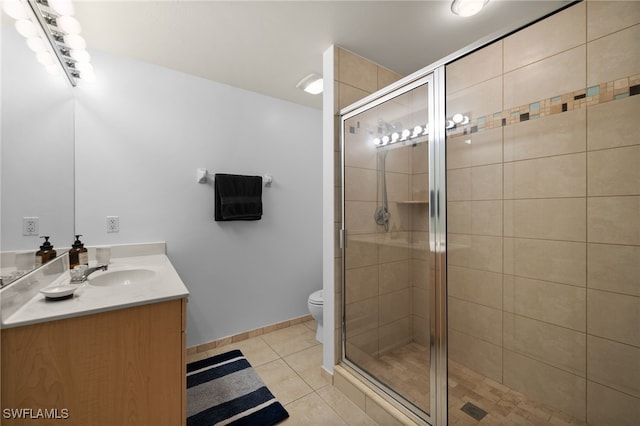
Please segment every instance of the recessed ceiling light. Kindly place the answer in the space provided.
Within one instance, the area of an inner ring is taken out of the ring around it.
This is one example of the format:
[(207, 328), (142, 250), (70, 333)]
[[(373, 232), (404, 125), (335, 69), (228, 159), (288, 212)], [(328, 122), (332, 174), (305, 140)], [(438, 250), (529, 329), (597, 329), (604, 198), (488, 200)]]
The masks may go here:
[(323, 81), (322, 76), (317, 74), (313, 73), (305, 77), (297, 83), (296, 87), (301, 89), (308, 93), (313, 94), (317, 94), (322, 93), (323, 89)]
[(490, 0), (453, 0), (451, 7), (452, 12), (457, 15), (465, 17), (468, 17), (476, 14), (482, 10), (488, 2)]

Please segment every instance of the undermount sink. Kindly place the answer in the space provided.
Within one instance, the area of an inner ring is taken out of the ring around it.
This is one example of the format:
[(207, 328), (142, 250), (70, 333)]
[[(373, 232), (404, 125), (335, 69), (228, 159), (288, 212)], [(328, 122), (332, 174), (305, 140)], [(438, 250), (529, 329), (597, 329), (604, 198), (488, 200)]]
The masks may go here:
[(109, 270), (95, 275), (89, 278), (88, 283), (93, 286), (121, 286), (136, 285), (151, 280), (156, 274), (154, 270), (139, 268), (141, 269), (133, 269)]

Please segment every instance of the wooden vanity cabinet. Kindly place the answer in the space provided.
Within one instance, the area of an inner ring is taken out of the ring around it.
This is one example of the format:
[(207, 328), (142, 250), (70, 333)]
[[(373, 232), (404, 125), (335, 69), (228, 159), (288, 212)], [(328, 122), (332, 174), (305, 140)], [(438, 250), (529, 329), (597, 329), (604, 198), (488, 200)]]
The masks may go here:
[[(186, 425), (186, 388), (185, 383), (186, 353), (185, 338), (186, 299), (172, 300), (83, 316), (6, 329), (1, 332), (1, 425), (41, 424), (90, 426), (161, 425)], [(59, 419), (43, 420), (7, 418), (8, 409), (31, 409), (30, 416), (41, 414), (56, 415)]]

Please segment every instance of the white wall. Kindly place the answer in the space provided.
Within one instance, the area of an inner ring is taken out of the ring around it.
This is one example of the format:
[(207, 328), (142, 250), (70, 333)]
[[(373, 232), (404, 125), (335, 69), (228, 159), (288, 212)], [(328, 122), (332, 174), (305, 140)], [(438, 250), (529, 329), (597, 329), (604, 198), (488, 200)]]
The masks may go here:
[(36, 251), (43, 241), (36, 236), (22, 236), (22, 217), (38, 217), (40, 235), (49, 235), (53, 244), (57, 247), (69, 247), (73, 240), (74, 208), (73, 179), (73, 156), (74, 102), (70, 84), (63, 75), (53, 76), (48, 74), (27, 46), (24, 38), (18, 34), (11, 21), (3, 16), (1, 28), (2, 37), (1, 44), (1, 143), (1, 251), (25, 249)]
[[(322, 220), (323, 230), (322, 234), (323, 278), (323, 295), (335, 295), (335, 279), (336, 275), (335, 266), (335, 181), (334, 177), (335, 173), (334, 159), (335, 155), (335, 101), (334, 83), (335, 58), (334, 47), (332, 44), (323, 54), (323, 80), (332, 84), (324, 84), (323, 103), (323, 132), (322, 147), (323, 164), (322, 168), (323, 178), (323, 213)], [(323, 368), (332, 374), (335, 363), (335, 345), (336, 333), (334, 297), (325, 297), (323, 309)]]
[[(91, 52), (98, 79), (93, 85), (81, 84), (76, 90), (76, 228), (87, 245), (158, 241), (166, 240), (170, 259), (189, 290), (187, 346), (191, 346), (307, 314), (307, 296), (322, 285), (322, 116), (320, 111), (158, 67), (99, 52)], [(212, 184), (196, 184), (196, 170), (200, 166), (216, 172), (258, 175), (268, 172), (275, 178), (272, 187), (263, 188), (263, 219), (255, 222), (213, 222), (214, 192)], [(107, 215), (120, 216), (120, 233), (106, 234)]]

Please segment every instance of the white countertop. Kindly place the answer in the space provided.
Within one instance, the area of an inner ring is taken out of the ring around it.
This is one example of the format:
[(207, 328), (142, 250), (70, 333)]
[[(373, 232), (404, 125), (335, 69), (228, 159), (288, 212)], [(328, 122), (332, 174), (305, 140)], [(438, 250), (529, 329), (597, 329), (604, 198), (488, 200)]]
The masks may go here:
[[(80, 316), (187, 297), (189, 292), (165, 254), (154, 254), (150, 255), (112, 258), (107, 272), (94, 272), (86, 283), (79, 284), (72, 298), (64, 300), (47, 300), (38, 289), (69, 283), (70, 277), (69, 271), (65, 270), (57, 275), (54, 280), (44, 285), (38, 285), (33, 279), (31, 283), (25, 283), (22, 287), (32, 287), (28, 290), (21, 290), (17, 283), (3, 289), (4, 298), (9, 297), (9, 300), (3, 300), (3, 308), (7, 308), (5, 301), (10, 307), (2, 315), (1, 328), (8, 328)], [(129, 285), (99, 286), (91, 284), (91, 280), (109, 272), (129, 269), (144, 269), (154, 271), (155, 275), (147, 281), (133, 283)], [(21, 297), (20, 293), (29, 294), (29, 298)], [(94, 266), (96, 261), (92, 261), (89, 266)], [(35, 295), (31, 296), (34, 292), (34, 288), (38, 288)], [(10, 306), (12, 301), (15, 306)]]

